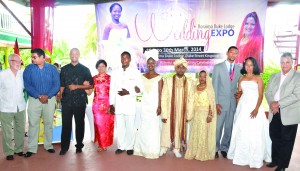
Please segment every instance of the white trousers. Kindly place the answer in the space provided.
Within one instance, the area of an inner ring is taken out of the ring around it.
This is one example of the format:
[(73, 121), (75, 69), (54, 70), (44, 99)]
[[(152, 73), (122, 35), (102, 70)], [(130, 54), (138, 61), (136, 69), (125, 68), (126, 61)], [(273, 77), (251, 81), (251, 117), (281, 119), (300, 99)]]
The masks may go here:
[(134, 146), (136, 131), (137, 131), (135, 125), (135, 117), (136, 116), (132, 115), (116, 114), (116, 129), (117, 141), (118, 149), (125, 150), (133, 150)]
[[(94, 128), (94, 118), (92, 110), (92, 104), (88, 104), (85, 111), (87, 117), (89, 122), (90, 131), (91, 137), (91, 141), (94, 142), (94, 135), (95, 137), (94, 131), (95, 133)], [(74, 126), (73, 128), (75, 128)], [(73, 132), (75, 132), (74, 130)]]

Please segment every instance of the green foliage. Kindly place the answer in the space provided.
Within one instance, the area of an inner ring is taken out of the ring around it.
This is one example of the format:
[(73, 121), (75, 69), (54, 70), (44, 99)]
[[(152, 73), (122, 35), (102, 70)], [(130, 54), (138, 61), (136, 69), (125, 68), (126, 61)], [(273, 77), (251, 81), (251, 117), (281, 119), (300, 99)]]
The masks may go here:
[(4, 51), (1, 51), (0, 49), (0, 63), (2, 63), (3, 65), (4, 61), (4, 56), (3, 58), (4, 54)]
[(23, 62), (24, 67), (25, 67), (31, 63), (31, 49), (20, 49), (20, 56)]
[(56, 63), (61, 64), (61, 66), (65, 65), (69, 63), (70, 63), (69, 50), (70, 50), (68, 45), (66, 41), (64, 40), (59, 40), (55, 42), (53, 46), (51, 58), (52, 63)]
[[(271, 75), (280, 71), (281, 69), (280, 65), (276, 64), (273, 62), (270, 63), (266, 66), (264, 68), (264, 73), (261, 73), (261, 77), (262, 77), (264, 85), (264, 90), (265, 90), (267, 86)], [(265, 111), (268, 111), (269, 110), (269, 106), (265, 97), (264, 96), (262, 103), (262, 105)]]
[(97, 35), (97, 28), (95, 15), (94, 13), (90, 13), (87, 18), (88, 18), (85, 25), (87, 31), (85, 37), (85, 42), (86, 42), (84, 46), (83, 52), (84, 56), (87, 56), (90, 52), (94, 52), (92, 53), (96, 54), (97, 48), (97, 44), (98, 40)]
[(273, 62), (270, 63), (270, 64), (264, 67), (264, 71), (265, 72), (261, 73), (261, 76), (263, 80), (264, 85), (264, 89), (266, 89), (267, 85), (271, 75), (280, 71), (281, 69), (280, 65), (276, 64)]
[[(51, 58), (52, 63), (58, 63), (64, 65), (70, 62), (69, 53), (69, 47), (65, 40), (58, 40), (60, 41), (56, 41), (53, 46)], [(24, 68), (31, 63), (31, 49), (20, 49), (20, 55), (24, 65)], [(44, 52), (48, 55), (49, 52)]]

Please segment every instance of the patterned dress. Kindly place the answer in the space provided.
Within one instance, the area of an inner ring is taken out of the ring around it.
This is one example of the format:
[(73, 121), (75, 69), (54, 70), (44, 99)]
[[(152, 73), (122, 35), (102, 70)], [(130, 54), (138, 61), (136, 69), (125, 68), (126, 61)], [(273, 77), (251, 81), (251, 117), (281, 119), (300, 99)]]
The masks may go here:
[[(194, 116), (191, 122), (191, 130), (186, 152), (185, 157), (187, 159), (194, 159), (202, 161), (211, 160), (215, 159), (215, 154), (216, 132), (216, 117), (212, 117), (212, 122), (208, 123), (207, 122), (206, 120), (209, 112), (209, 106), (210, 104), (207, 89), (202, 90), (204, 91), (197, 91), (195, 92), (194, 101)], [(215, 104), (211, 104), (212, 107)]]
[(113, 144), (114, 122), (114, 115), (106, 112), (108, 111), (110, 105), (109, 100), (110, 80), (110, 76), (107, 74), (98, 74), (93, 77), (94, 85), (94, 98), (92, 108), (93, 113), (94, 117), (94, 122), (95, 134), (94, 143), (98, 143), (98, 147), (101, 148), (106, 148)]

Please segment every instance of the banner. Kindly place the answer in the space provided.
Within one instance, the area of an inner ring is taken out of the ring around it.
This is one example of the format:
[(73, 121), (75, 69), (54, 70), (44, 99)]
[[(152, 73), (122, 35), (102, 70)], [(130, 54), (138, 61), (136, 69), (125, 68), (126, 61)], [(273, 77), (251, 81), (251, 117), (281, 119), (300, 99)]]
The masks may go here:
[[(60, 101), (59, 100), (56, 104), (55, 108), (56, 108), (55, 110), (53, 122), (52, 137), (52, 141), (53, 143), (57, 143), (61, 142), (62, 123), (61, 105)], [(39, 144), (43, 144), (44, 142), (44, 126), (42, 117), (41, 116), (40, 123), (39, 131), (38, 142)], [(71, 136), (71, 141), (72, 139), (72, 134)]]
[(131, 64), (136, 66), (142, 71), (146, 71), (146, 62), (143, 54), (145, 50), (149, 50), (154, 48), (159, 50), (159, 59), (157, 68), (157, 72), (173, 72), (174, 68), (173, 64), (174, 60), (182, 56), (189, 61), (188, 72), (198, 72), (204, 69), (211, 72), (214, 64), (218, 63), (225, 60), (228, 47), (236, 45), (239, 49), (239, 55), (236, 60), (240, 65), (247, 57), (251, 56), (257, 59), (261, 69), (263, 69), (263, 34), (267, 4), (267, 0), (255, 0), (251, 1), (245, 0), (235, 1), (234, 3), (230, 0), (224, 0), (208, 1), (204, 0), (174, 1), (154, 1), (140, 0), (138, 1), (123, 1), (116, 3), (112, 2), (96, 4), (96, 13), (98, 37), (98, 55), (100, 59), (105, 59), (108, 63), (109, 71), (121, 66), (120, 56), (123, 51), (128, 51), (132, 57)]

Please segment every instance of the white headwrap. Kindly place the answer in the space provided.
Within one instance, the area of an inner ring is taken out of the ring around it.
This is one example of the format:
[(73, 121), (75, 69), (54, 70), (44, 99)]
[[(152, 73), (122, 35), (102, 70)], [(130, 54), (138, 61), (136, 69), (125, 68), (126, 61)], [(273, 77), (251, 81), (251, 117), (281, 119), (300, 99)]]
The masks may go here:
[(181, 64), (185, 67), (187, 68), (188, 64), (188, 63), (183, 57), (179, 57), (181, 58), (174, 61), (174, 65), (175, 67)]
[(145, 51), (144, 55), (146, 56), (146, 61), (150, 58), (152, 58), (156, 61), (158, 61), (158, 57), (159, 53), (157, 49), (152, 49), (148, 51)]

